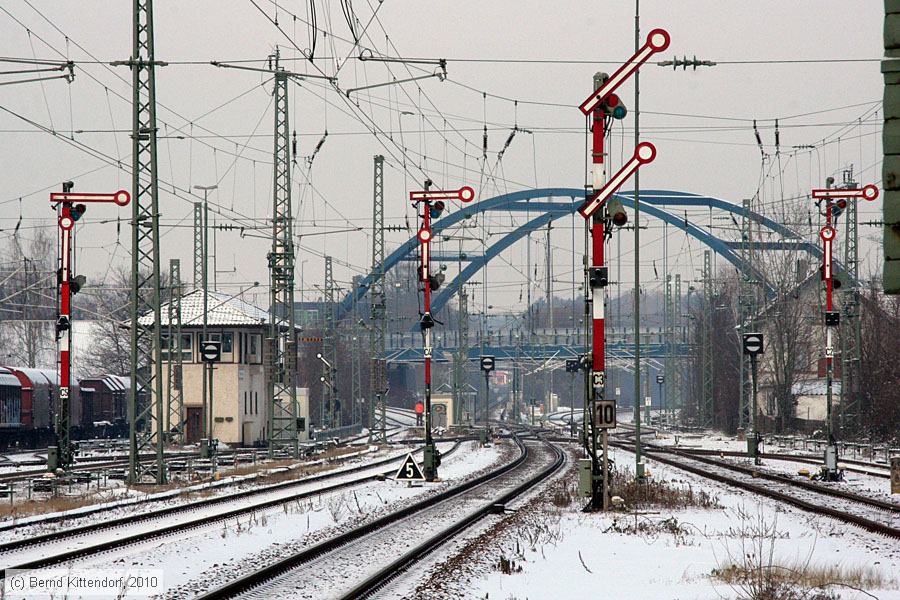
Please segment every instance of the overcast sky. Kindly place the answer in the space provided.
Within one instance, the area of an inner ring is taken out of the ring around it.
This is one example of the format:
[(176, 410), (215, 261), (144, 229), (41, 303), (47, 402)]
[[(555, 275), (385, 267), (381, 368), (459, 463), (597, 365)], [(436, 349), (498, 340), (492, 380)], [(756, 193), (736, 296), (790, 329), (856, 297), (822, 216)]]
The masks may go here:
[[(323, 253), (333, 254), (341, 285), (369, 269), (373, 154), (386, 155), (386, 212), (390, 225), (416, 225), (404, 195), (428, 174), (441, 186), (473, 185), (481, 198), (535, 186), (582, 187), (585, 174), (584, 120), (576, 106), (588, 95), (594, 71), (612, 71), (634, 51), (634, 3), (602, 1), (394, 0), (353, 2), (361, 40), (356, 48), (339, 2), (317, 2), (316, 66), (295, 58), (311, 45), (308, 2), (232, 0), (182, 2), (156, 1), (156, 59), (172, 63), (157, 70), (163, 259), (180, 258), (186, 279), (191, 275), (192, 185), (220, 185), (210, 197), (218, 222), (265, 225), (271, 213), (272, 87), (265, 74), (210, 66), (212, 60), (259, 67), (278, 44), (289, 68), (301, 73), (336, 73), (341, 90), (424, 74), (431, 66), (354, 61), (362, 46), (395, 56), (447, 59), (448, 81), (432, 79), (355, 94), (357, 108), (317, 80), (290, 86), (292, 127), (300, 143), (293, 175), (297, 234), (332, 233), (303, 238), (299, 256), (309, 300), (323, 280)], [(763, 212), (853, 164), (863, 183), (881, 181), (881, 78), (878, 62), (835, 62), (848, 59), (878, 59), (882, 54), (883, 3), (872, 1), (642, 1), (642, 41), (652, 27), (666, 27), (673, 41), (662, 59), (686, 55), (719, 62), (715, 67), (684, 71), (647, 64), (641, 73), (641, 138), (656, 143), (657, 160), (642, 170), (641, 187), (697, 192), (736, 202), (754, 196)], [(78, 191), (130, 190), (130, 73), (105, 63), (130, 57), (131, 2), (11, 0), (0, 6), (0, 56), (76, 60), (76, 77), (72, 85), (60, 80), (0, 87), (0, 240), (6, 241), (21, 215), (20, 237), (29, 238), (39, 226), (55, 231), (47, 194), (72, 178)], [(94, 283), (105, 279), (110, 264), (127, 264), (130, 235), (124, 210), (91, 206), (80, 237), (80, 269)], [(234, 292), (254, 281), (266, 282), (267, 241), (222, 231), (218, 236), (219, 289)], [(515, 305), (525, 285), (525, 243), (512, 248), (488, 270), (489, 302), (502, 312)], [(573, 275), (572, 220), (564, 218), (553, 230), (555, 288), (558, 294), (570, 295)], [(700, 244), (669, 227), (669, 267), (687, 279), (698, 278)], [(661, 268), (664, 228), (649, 221), (641, 269), (649, 287), (658, 286), (653, 261)], [(610, 162), (615, 169), (633, 149), (632, 115), (614, 126)], [(496, 215), (478, 223), (477, 236), (484, 239), (522, 221), (522, 215)], [(878, 265), (879, 228), (862, 226), (863, 250), (873, 268)], [(622, 267), (631, 281), (631, 232), (622, 237)], [(755, 119), (770, 159), (763, 170), (751, 120)], [(881, 200), (863, 206), (861, 221), (880, 218)], [(515, 125), (533, 133), (517, 133), (499, 164), (496, 157)], [(482, 127), (489, 125), (487, 169), (482, 161)], [(327, 128), (329, 135), (309, 168), (306, 161)], [(389, 249), (410, 236), (406, 231), (388, 234)], [(779, 119), (781, 157), (775, 157), (774, 119)], [(546, 239), (533, 240), (532, 256), (543, 256)], [(634, 87), (628, 83), (620, 94), (632, 109)], [(258, 287), (260, 304), (266, 305), (266, 289)]]

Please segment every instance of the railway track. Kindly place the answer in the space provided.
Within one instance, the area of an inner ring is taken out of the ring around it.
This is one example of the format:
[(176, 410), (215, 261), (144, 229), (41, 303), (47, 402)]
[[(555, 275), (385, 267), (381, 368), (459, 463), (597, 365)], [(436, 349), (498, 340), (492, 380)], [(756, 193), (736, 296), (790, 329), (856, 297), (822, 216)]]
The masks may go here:
[[(862, 461), (849, 461), (842, 459), (839, 462), (840, 468), (846, 471), (881, 478), (890, 479), (890, 472), (873, 463), (866, 463)], [(800, 455), (777, 453), (763, 453), (759, 455), (761, 460), (772, 460), (802, 463), (821, 467), (824, 463), (822, 457), (811, 455)], [(746, 452), (732, 451), (723, 451), (707, 449), (693, 448), (679, 450), (695, 456), (714, 456), (740, 458), (750, 458)]]
[[(129, 460), (126, 456), (121, 458), (99, 457), (91, 457), (80, 459), (75, 465), (71, 467), (70, 472), (77, 472), (92, 471), (104, 469), (126, 469), (129, 464)], [(0, 473), (0, 482), (5, 483), (21, 481), (40, 476), (47, 472), (46, 462), (36, 463), (18, 463), (22, 466), (39, 468), (29, 468), (12, 472)], [(166, 461), (181, 460), (189, 458), (199, 458), (199, 452), (185, 452), (181, 453), (166, 453)], [(139, 460), (143, 463), (155, 461), (155, 455), (147, 455)], [(220, 456), (232, 456), (235, 451), (227, 451), (220, 454)]]
[[(886, 479), (890, 478), (889, 466), (871, 462), (852, 459), (841, 458), (839, 462), (842, 469), (854, 473)], [(764, 452), (759, 454), (761, 459), (803, 463), (815, 466), (823, 466), (823, 460), (820, 456), (805, 454), (792, 454), (772, 452)], [(681, 451), (700, 456), (719, 456), (739, 458), (750, 458), (746, 452), (697, 448), (679, 448)], [(568, 413), (553, 413), (548, 420), (549, 424), (564, 430), (568, 429)], [(626, 437), (633, 436), (633, 425), (626, 423), (618, 424), (630, 431), (612, 434), (617, 437)], [(654, 435), (659, 431), (654, 428), (643, 427), (642, 435)]]
[[(686, 450), (654, 445), (645, 443), (641, 449), (648, 458), (724, 484), (775, 499), (817, 514), (825, 514), (837, 519), (889, 537), (900, 538), (900, 501), (884, 500), (858, 494), (830, 485), (770, 472), (712, 457), (721, 454), (747, 459), (746, 453), (696, 449)], [(822, 464), (814, 458), (786, 454), (782, 455), (766, 454), (761, 458)], [(621, 441), (613, 441), (610, 446), (633, 452), (632, 444)], [(866, 470), (853, 468), (844, 465), (846, 469), (876, 476), (890, 476)]]
[[(669, 448), (645, 447), (641, 450), (647, 458), (721, 483), (780, 501), (810, 512), (827, 515), (844, 522), (853, 524), (869, 531), (900, 539), (900, 503), (885, 501), (848, 492), (844, 490), (786, 476), (770, 473), (704, 456), (698, 456)], [(632, 445), (619, 442), (611, 442), (611, 446), (628, 451), (633, 451)]]
[[(851, 472), (883, 478), (890, 478), (889, 466), (883, 464), (844, 458), (840, 458), (841, 469)], [(820, 466), (824, 463), (821, 456), (805, 454), (792, 454), (773, 452), (761, 452), (760, 458), (766, 460), (774, 460), (798, 462)], [(679, 449), (696, 455), (725, 456), (743, 458), (750, 458), (746, 452), (697, 448), (681, 448)], [(647, 427), (642, 427), (642, 435), (655, 435), (659, 430)], [(633, 431), (633, 426), (629, 423), (620, 423), (619, 425)], [(631, 431), (625, 435), (632, 435)]]
[[(347, 488), (382, 478), (393, 472), (403, 457), (395, 456), (340, 471), (279, 483), (139, 514), (11, 541), (0, 545), (0, 560), (4, 565), (0, 577), (4, 578), (8, 569), (33, 569), (60, 564), (76, 559), (95, 555), (126, 546), (182, 532), (209, 524), (250, 514), (258, 511), (326, 492)], [(364, 471), (373, 471), (362, 476), (298, 491), (292, 489), (357, 474)], [(153, 527), (140, 526), (136, 532), (128, 532), (126, 528), (153, 523)], [(458, 442), (443, 455), (448, 456), (459, 447)], [(387, 464), (395, 464), (394, 468), (387, 470), (382, 469)], [(99, 537), (98, 541), (90, 542), (90, 536)], [(226, 507), (228, 503), (236, 504), (231, 508)]]
[[(27, 518), (17, 521), (0, 522), (0, 533), (37, 525), (41, 525), (80, 518), (127, 507), (131, 509), (146, 506), (158, 502), (163, 502), (171, 500), (184, 490), (176, 489), (168, 493), (152, 494), (146, 497), (135, 497), (132, 502), (124, 503), (104, 503), (81, 509), (75, 514), (64, 512), (42, 516), (38, 518)], [(333, 457), (325, 461), (315, 461), (308, 463), (298, 463), (297, 468), (316, 466), (328, 462), (333, 463), (359, 457), (361, 453), (353, 453)], [(233, 481), (226, 485), (239, 485), (244, 481)], [(280, 472), (288, 472), (289, 468), (281, 468)], [(353, 468), (342, 471), (345, 472), (353, 472)], [(0, 551), (2, 551), (2, 544), (0, 544)]]
[[(294, 597), (305, 598), (340, 597), (349, 599), (365, 598), (376, 592), (415, 563), (488, 514), (502, 510), (503, 505), (548, 478), (565, 464), (565, 455), (561, 449), (547, 442), (527, 444), (514, 437), (521, 453), (516, 460), (474, 479), (293, 554), (201, 595), (201, 599)], [(311, 579), (304, 575), (317, 565), (323, 566), (316, 572), (336, 574), (332, 577)], [(360, 572), (360, 565), (379, 567), (372, 573)], [(400, 556), (396, 556), (397, 547), (410, 548)]]
[[(94, 471), (106, 469), (126, 469), (129, 465), (129, 459), (126, 455), (120, 458), (109, 459), (111, 457), (87, 457), (79, 459), (69, 472), (77, 472)], [(33, 467), (37, 466), (43, 468), (31, 468), (19, 471), (4, 473), (0, 473), (0, 483), (7, 483), (23, 481), (43, 475), (46, 471), (46, 462), (18, 463), (23, 466)], [(178, 451), (166, 453), (166, 462), (179, 461), (187, 459), (200, 459), (199, 451)], [(217, 454), (221, 458), (252, 455), (253, 451), (239, 450), (224, 450)], [(368, 439), (368, 434), (347, 438), (338, 445), (341, 447)], [(401, 426), (408, 426), (403, 424), (388, 429), (387, 437), (389, 438), (401, 432)], [(141, 463), (151, 462), (157, 460), (155, 454), (147, 454), (141, 457)]]

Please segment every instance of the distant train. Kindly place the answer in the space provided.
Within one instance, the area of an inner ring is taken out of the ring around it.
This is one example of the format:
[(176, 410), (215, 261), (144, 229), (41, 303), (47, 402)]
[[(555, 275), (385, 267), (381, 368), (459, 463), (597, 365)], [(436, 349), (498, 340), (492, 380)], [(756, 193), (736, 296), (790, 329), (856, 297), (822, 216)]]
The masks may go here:
[[(59, 376), (56, 370), (15, 367), (0, 367), (0, 451), (18, 448), (43, 448), (55, 442), (54, 426), (56, 422), (59, 408)], [(128, 431), (128, 399), (131, 378), (109, 375), (96, 378), (85, 378), (72, 385), (69, 410), (72, 439), (127, 437)]]

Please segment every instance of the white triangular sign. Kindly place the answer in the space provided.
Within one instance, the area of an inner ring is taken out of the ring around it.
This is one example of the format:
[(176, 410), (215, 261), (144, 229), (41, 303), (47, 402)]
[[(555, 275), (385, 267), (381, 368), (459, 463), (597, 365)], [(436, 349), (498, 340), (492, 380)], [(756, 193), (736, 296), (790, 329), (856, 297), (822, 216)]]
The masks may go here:
[(397, 472), (395, 479), (401, 481), (424, 481), (425, 478), (421, 469), (413, 457), (412, 453), (408, 453), (406, 457)]

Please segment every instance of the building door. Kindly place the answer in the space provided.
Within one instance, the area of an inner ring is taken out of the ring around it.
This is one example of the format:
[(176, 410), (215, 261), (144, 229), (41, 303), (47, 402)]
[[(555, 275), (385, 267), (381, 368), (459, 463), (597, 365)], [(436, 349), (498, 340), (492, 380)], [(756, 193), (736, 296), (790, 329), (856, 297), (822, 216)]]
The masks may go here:
[(242, 424), (241, 446), (248, 446), (252, 445), (253, 441), (252, 436), (252, 432), (253, 422), (247, 421)]
[(436, 428), (447, 428), (447, 404), (435, 404), (432, 408), (434, 424), (433, 426)]
[(201, 436), (201, 423), (202, 407), (186, 407), (187, 418), (186, 419), (186, 443), (192, 444), (200, 442)]

